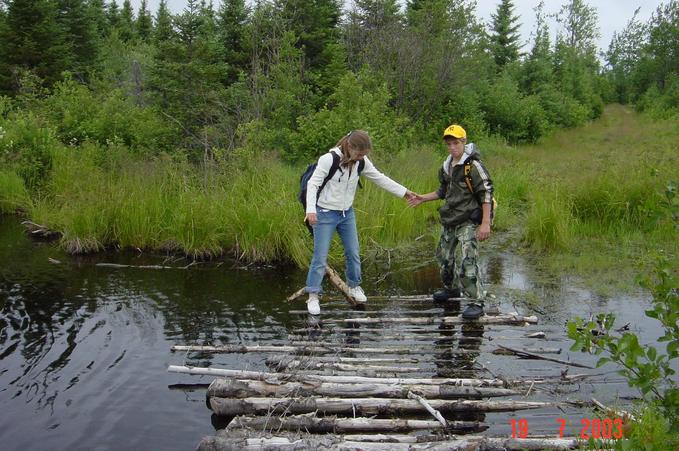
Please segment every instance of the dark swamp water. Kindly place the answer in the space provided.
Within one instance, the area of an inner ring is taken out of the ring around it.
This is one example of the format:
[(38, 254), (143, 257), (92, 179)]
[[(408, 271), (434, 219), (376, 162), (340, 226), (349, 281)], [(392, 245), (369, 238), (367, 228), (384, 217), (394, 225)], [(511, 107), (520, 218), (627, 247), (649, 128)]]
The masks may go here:
[[(137, 265), (163, 264), (164, 257), (125, 252), (74, 258), (61, 252), (54, 245), (28, 240), (17, 218), (0, 216), (0, 387), (0, 450), (191, 450), (204, 435), (213, 435), (220, 422), (206, 407), (204, 390), (185, 384), (207, 384), (212, 379), (166, 372), (169, 365), (215, 366), (238, 369), (265, 370), (264, 355), (174, 355), (169, 349), (175, 344), (285, 344), (290, 330), (303, 321), (288, 310), (305, 308), (303, 301), (290, 305), (281, 301), (303, 284), (305, 273), (292, 268), (243, 268), (228, 262), (197, 265), (187, 269), (150, 270), (94, 266), (102, 262)], [(591, 312), (610, 311), (617, 313), (619, 325), (629, 322), (644, 342), (653, 342), (658, 335), (642, 313), (648, 306), (648, 296), (600, 298), (564, 279), (543, 276), (523, 258), (511, 254), (489, 252), (482, 265), (491, 291), (496, 294), (502, 310), (538, 315), (541, 323), (531, 329), (545, 331), (552, 340), (536, 345), (562, 347), (564, 352), (556, 357), (591, 364), (596, 360), (584, 354), (569, 352), (564, 323), (572, 315), (588, 316)], [(392, 268), (387, 278), (375, 263), (366, 262), (364, 288), (370, 294), (430, 294), (438, 285), (436, 266), (426, 264), (418, 269)], [(543, 374), (556, 375), (564, 368), (556, 364), (545, 373), (545, 362), (491, 355), (492, 345), (481, 346), (479, 377), (491, 377), (489, 373), (513, 377)], [(609, 372), (599, 383), (580, 384), (561, 397), (587, 400), (594, 395), (604, 403), (626, 404), (631, 396), (619, 376)], [(583, 409), (566, 412), (531, 411), (514, 415), (530, 419), (530, 433), (557, 433), (556, 417), (566, 415), (574, 425), (570, 433), (577, 433), (578, 417), (592, 416)], [(510, 435), (509, 414), (486, 414), (492, 435)], [(409, 308), (392, 301), (371, 303), (371, 308), (388, 314)], [(499, 337), (510, 332), (486, 328), (485, 338)], [(526, 297), (539, 300), (531, 307), (522, 301)], [(335, 311), (348, 310), (338, 302)], [(572, 368), (570, 374), (589, 371)], [(185, 266), (182, 261), (164, 264)]]

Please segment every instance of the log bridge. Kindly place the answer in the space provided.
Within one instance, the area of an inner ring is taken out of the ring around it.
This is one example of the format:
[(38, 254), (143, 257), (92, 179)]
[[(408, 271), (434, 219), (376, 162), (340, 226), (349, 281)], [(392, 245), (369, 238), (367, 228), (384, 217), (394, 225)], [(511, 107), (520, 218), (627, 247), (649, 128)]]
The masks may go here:
[[(370, 297), (370, 312), (349, 309), (341, 302), (324, 302), (322, 320), (308, 317), (305, 311), (290, 311), (297, 318), (284, 343), (200, 345), (176, 345), (171, 350), (185, 356), (209, 354), (213, 362), (221, 354), (260, 354), (264, 368), (257, 370), (232, 368), (173, 365), (167, 369), (172, 372), (213, 377), (206, 394), (208, 407), (229, 424), (212, 436), (203, 438), (196, 449), (203, 451), (281, 449), (447, 449), (481, 450), (496, 449), (575, 449), (582, 444), (575, 438), (558, 436), (558, 427), (553, 435), (533, 435), (523, 438), (512, 438), (508, 420), (498, 433), (484, 421), (488, 413), (524, 411), (538, 409), (557, 414), (574, 405), (544, 396), (554, 387), (562, 389), (593, 377), (591, 373), (567, 374), (568, 367), (590, 367), (553, 355), (561, 353), (561, 348), (541, 346), (547, 341), (545, 332), (535, 330), (538, 318), (511, 312), (484, 316), (473, 322), (461, 320), (459, 300), (453, 300), (445, 305), (435, 304), (430, 296), (403, 296), (399, 297)], [(484, 366), (486, 358), (515, 360), (532, 359), (544, 374), (528, 376), (499, 376)]]

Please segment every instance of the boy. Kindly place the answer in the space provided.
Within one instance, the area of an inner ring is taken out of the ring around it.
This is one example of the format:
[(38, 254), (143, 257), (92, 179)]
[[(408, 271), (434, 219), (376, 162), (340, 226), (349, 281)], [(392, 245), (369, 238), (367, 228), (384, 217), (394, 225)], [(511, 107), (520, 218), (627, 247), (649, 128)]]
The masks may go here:
[[(483, 241), (490, 237), (491, 229), (491, 213), (493, 198), (493, 183), (480, 158), (473, 143), (467, 144), (466, 131), (459, 125), (453, 124), (445, 129), (443, 135), (449, 154), (439, 171), (439, 190), (430, 193), (411, 197), (408, 202), (413, 208), (423, 202), (443, 199), (444, 203), (439, 209), (443, 229), (436, 254), (444, 287), (433, 294), (434, 301), (446, 301), (452, 298), (460, 297), (463, 292), (476, 301), (469, 304), (462, 314), (463, 319), (477, 319), (484, 313), (482, 304), (484, 293), (478, 265), (478, 241)], [(458, 246), (461, 252), (461, 262), (455, 262), (455, 252)]]

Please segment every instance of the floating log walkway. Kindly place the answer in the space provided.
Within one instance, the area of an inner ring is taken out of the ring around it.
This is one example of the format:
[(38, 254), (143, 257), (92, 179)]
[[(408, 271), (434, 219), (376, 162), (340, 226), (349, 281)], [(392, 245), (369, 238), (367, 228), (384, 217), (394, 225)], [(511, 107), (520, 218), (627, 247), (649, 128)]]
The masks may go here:
[[(577, 439), (534, 436), (522, 439), (509, 438), (506, 429), (498, 434), (484, 419), (487, 413), (537, 410), (557, 413), (581, 407), (567, 401), (545, 398), (546, 393), (582, 382), (595, 383), (598, 376), (593, 373), (568, 374), (568, 367), (591, 367), (568, 359), (546, 356), (563, 353), (558, 340), (550, 340), (546, 332), (535, 329), (539, 318), (511, 312), (485, 315), (476, 321), (464, 321), (453, 308), (433, 302), (430, 296), (406, 296), (402, 297), (370, 297), (370, 310), (350, 310), (338, 303), (323, 303), (324, 315), (309, 321), (306, 311), (290, 310), (295, 323), (287, 328), (287, 340), (276, 338), (257, 343), (177, 345), (170, 349), (184, 356), (215, 360), (226, 354), (240, 355), (242, 359), (258, 356), (263, 367), (228, 368), (173, 365), (167, 369), (171, 372), (213, 377), (206, 392), (208, 406), (216, 416), (227, 419), (228, 425), (213, 436), (204, 438), (196, 449), (204, 451), (279, 449), (363, 449), (368, 450), (449, 449), (574, 449), (581, 445)], [(535, 373), (531, 376), (517, 375), (501, 377), (488, 370), (483, 364), (489, 357), (516, 361), (516, 366)], [(393, 312), (389, 305), (402, 303), (407, 307)], [(538, 359), (536, 364), (519, 363), (519, 359)], [(529, 331), (519, 334), (514, 332), (527, 326)], [(538, 394), (541, 399), (527, 399)]]

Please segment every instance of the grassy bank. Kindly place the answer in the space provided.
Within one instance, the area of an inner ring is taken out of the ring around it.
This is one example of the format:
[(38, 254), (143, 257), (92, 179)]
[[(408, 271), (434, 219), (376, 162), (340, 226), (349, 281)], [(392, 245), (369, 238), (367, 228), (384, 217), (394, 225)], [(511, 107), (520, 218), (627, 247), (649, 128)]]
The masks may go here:
[[(242, 156), (237, 164), (222, 164), (203, 169), (176, 160), (160, 157), (154, 159), (135, 157), (122, 146), (85, 143), (79, 146), (56, 146), (52, 149), (50, 175), (38, 189), (27, 191), (16, 174), (8, 170), (0, 171), (0, 207), (5, 213), (20, 208), (34, 221), (64, 233), (61, 243), (70, 252), (90, 252), (113, 246), (165, 250), (203, 259), (228, 253), (252, 262), (289, 261), (306, 266), (312, 245), (302, 222), (303, 214), (296, 198), (301, 167), (290, 167), (273, 158)], [(507, 236), (521, 238), (506, 243), (541, 254), (544, 263), (555, 271), (579, 274), (594, 287), (631, 287), (633, 275), (644, 269), (651, 251), (663, 250), (676, 261), (678, 241), (677, 230), (662, 208), (665, 187), (679, 172), (676, 150), (679, 134), (673, 123), (650, 120), (620, 106), (609, 106), (600, 120), (583, 127), (560, 132), (537, 145), (514, 148), (496, 140), (483, 139), (478, 142), (495, 181), (500, 206), (494, 228)], [(432, 249), (438, 235), (437, 203), (432, 202), (412, 211), (403, 202), (369, 183), (358, 194), (356, 204), (363, 253), (386, 248), (410, 248)], [(429, 192), (437, 189), (436, 171), (446, 152), (443, 146), (427, 146), (392, 155), (385, 149), (376, 149), (372, 157), (381, 170), (416, 192)]]

